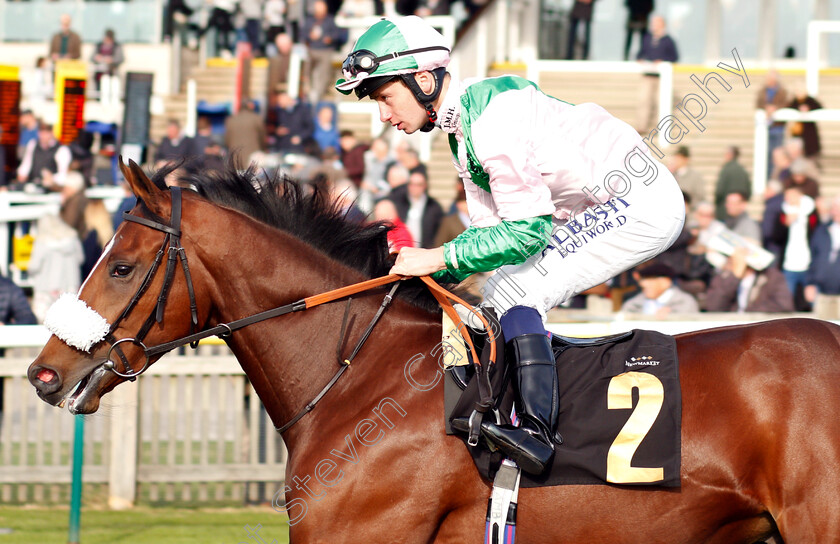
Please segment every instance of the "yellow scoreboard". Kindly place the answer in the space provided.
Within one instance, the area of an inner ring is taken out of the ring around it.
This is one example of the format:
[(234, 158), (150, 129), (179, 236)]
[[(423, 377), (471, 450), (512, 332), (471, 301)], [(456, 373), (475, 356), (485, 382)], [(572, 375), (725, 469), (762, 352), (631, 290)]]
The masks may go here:
[(21, 83), (19, 79), (19, 67), (0, 65), (0, 144), (5, 151), (6, 180), (13, 180), (15, 170), (17, 166), (17, 147), (19, 139), (19, 125), (21, 90)]
[(54, 132), (57, 139), (63, 144), (68, 144), (74, 141), (79, 133), (84, 127), (84, 117), (85, 95), (88, 74), (86, 64), (80, 61), (70, 60), (61, 60), (56, 63), (55, 92), (55, 99), (58, 109), (57, 121), (54, 126)]

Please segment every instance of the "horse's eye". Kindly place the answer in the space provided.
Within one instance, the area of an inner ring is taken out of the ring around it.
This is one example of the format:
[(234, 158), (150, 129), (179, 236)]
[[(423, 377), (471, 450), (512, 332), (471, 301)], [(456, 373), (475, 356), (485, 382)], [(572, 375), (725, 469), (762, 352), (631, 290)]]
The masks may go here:
[(113, 270), (112, 275), (114, 277), (126, 277), (133, 271), (133, 267), (126, 265), (116, 265)]

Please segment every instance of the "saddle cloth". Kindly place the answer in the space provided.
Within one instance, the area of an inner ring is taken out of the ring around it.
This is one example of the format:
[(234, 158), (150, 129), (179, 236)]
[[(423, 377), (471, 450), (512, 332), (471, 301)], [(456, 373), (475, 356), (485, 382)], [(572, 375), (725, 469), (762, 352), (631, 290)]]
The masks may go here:
[[(681, 398), (675, 340), (671, 337), (654, 331), (634, 330), (629, 333), (601, 339), (574, 339), (555, 336), (552, 340), (560, 383), (560, 404), (558, 430), (565, 442), (556, 446), (552, 468), (539, 477), (522, 472), (521, 487), (589, 484), (644, 485), (675, 487), (680, 486), (680, 454)], [(466, 446), (466, 436), (449, 429), (450, 418), (470, 416), (478, 396), (477, 380), (471, 380), (461, 393), (466, 367), (455, 367), (446, 371), (445, 387), (447, 432), (463, 439)], [(514, 397), (506, 359), (503, 355), (503, 341), (500, 334), (497, 343), (497, 363), (490, 375), (497, 406), (503, 423), (509, 423)], [(479, 471), (484, 478), (492, 481), (503, 457), (488, 450), (486, 441), (482, 438), (476, 447), (467, 446)], [(479, 347), (479, 356), (488, 350)]]

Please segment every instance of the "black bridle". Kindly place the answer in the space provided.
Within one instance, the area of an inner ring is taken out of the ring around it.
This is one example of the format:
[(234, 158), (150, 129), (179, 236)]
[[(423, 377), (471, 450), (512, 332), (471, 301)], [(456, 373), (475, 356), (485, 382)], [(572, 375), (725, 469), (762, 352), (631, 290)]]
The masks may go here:
[[(106, 368), (121, 377), (133, 381), (149, 367), (151, 357), (155, 355), (142, 343), (154, 323), (162, 323), (167, 298), (174, 279), (176, 263), (180, 260), (186, 281), (189, 296), (191, 320), (189, 335), (193, 334), (198, 326), (197, 308), (194, 289), (185, 251), (180, 242), (181, 234), (180, 228), (182, 204), (181, 187), (171, 187), (172, 207), (169, 225), (124, 212), (123, 219), (146, 226), (164, 233), (165, 237), (152, 265), (132, 298), (111, 326), (104, 340), (111, 344), (107, 357)], [(129, 315), (152, 282), (165, 255), (167, 259), (163, 284), (155, 306), (138, 332), (133, 338), (116, 339), (113, 334), (121, 322)], [(132, 368), (119, 345), (124, 343), (132, 343), (143, 349), (145, 358), (144, 366), (136, 372)], [(117, 370), (111, 357), (113, 352), (117, 353), (123, 365), (125, 373)]]
[[(110, 328), (104, 339), (110, 346), (104, 368), (125, 379), (133, 381), (148, 369), (152, 358), (187, 344), (195, 348), (201, 339), (213, 336), (228, 338), (234, 331), (255, 323), (290, 313), (300, 311), (362, 291), (390, 283), (394, 284), (348, 358), (337, 357), (341, 366), (325, 387), (288, 422), (275, 429), (282, 434), (315, 407), (349, 367), (381, 316), (390, 304), (400, 283), (398, 276), (385, 276), (304, 299), (197, 332), (198, 320), (195, 293), (185, 251), (180, 243), (182, 198), (181, 187), (171, 187), (172, 207), (169, 225), (124, 212), (123, 219), (163, 232), (165, 237), (153, 263), (135, 294)], [(167, 298), (174, 279), (176, 263), (180, 259), (186, 281), (189, 297), (191, 318), (190, 331), (187, 336), (147, 348), (143, 341), (153, 325), (162, 321)], [(113, 334), (119, 325), (132, 311), (151, 283), (164, 258), (168, 253), (168, 258), (162, 287), (155, 306), (135, 337), (116, 339)], [(137, 371), (132, 369), (120, 346), (125, 343), (131, 343), (142, 349), (145, 360), (142, 368)], [(115, 351), (120, 358), (124, 371), (118, 371), (111, 356)], [(349, 307), (349, 299), (339, 342), (339, 348), (343, 340)]]

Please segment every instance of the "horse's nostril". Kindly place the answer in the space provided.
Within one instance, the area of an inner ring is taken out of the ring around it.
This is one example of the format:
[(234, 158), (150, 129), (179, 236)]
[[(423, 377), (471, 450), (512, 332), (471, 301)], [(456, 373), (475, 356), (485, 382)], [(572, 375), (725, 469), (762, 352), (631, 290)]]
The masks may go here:
[(41, 381), (47, 384), (51, 383), (57, 376), (55, 372), (49, 369), (42, 369), (37, 373), (36, 377)]

